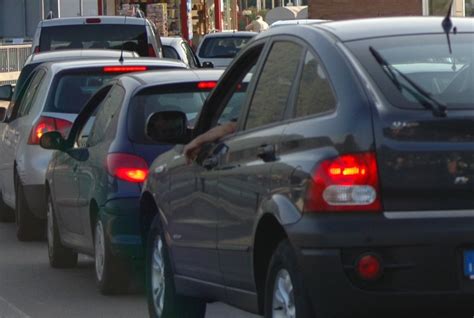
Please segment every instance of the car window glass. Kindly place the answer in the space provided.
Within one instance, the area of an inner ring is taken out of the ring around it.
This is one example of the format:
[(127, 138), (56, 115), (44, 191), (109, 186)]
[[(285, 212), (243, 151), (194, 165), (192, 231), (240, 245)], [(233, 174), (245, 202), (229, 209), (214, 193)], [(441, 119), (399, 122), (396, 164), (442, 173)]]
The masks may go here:
[(108, 95), (104, 100), (102, 104), (98, 108), (96, 118), (88, 137), (87, 144), (89, 146), (93, 146), (104, 140), (111, 127), (112, 122), (119, 110), (123, 100), (125, 93), (124, 89), (120, 85), (115, 85), (110, 91)]
[(255, 93), (251, 102), (246, 124), (246, 129), (250, 129), (272, 123), (281, 120), (284, 111), (293, 85), (298, 68), (303, 48), (299, 45), (295, 43), (286, 41), (275, 42), (272, 47), (262, 70), (260, 77), (256, 86)]
[(18, 116), (21, 117), (27, 115), (33, 103), (33, 101), (38, 91), (46, 72), (43, 70), (39, 70), (34, 76), (30, 84), (25, 92), (25, 95), (23, 99), (20, 104), (20, 107), (18, 112)]
[(180, 58), (177, 52), (172, 46), (164, 45), (163, 48), (163, 55), (166, 59), (167, 58), (173, 59), (180, 60)]
[(191, 47), (186, 42), (182, 42), (181, 45), (185, 51), (188, 62), (191, 67), (197, 67), (197, 63), (196, 63), (194, 55)]
[(251, 38), (251, 36), (230, 36), (228, 37), (221, 36), (217, 37), (209, 37), (205, 39), (200, 49), (200, 57), (207, 58), (233, 58), (237, 54), (239, 50), (243, 48)]
[(303, 68), (300, 80), (299, 88), (296, 103), (295, 113), (296, 117), (300, 117), (315, 114), (327, 112), (335, 108), (336, 101), (328, 79), (327, 75), (320, 62), (312, 53), (308, 51), (305, 56)]
[(11, 101), (9, 104), (6, 116), (7, 120), (7, 121), (11, 121), (15, 119), (18, 115), (18, 112), (22, 102), (23, 101), (28, 88), (30, 85), (35, 76), (35, 74), (31, 74), (25, 81), (21, 87), (22, 88), (16, 88), (15, 91), (17, 95), (16, 99)]

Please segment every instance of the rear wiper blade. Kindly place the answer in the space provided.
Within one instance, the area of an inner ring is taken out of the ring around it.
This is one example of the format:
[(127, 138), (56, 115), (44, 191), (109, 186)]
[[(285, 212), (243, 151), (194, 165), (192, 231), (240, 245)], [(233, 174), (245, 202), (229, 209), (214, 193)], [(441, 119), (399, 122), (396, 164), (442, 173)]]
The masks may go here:
[[(387, 75), (398, 89), (401, 91), (403, 89), (410, 93), (414, 97), (415, 97), (420, 104), (427, 109), (432, 111), (433, 115), (440, 117), (446, 117), (447, 113), (447, 108), (446, 104), (432, 96), (432, 94), (427, 91), (412, 80), (402, 72), (392, 65), (388, 63), (382, 55), (374, 48), (370, 45), (369, 49), (371, 53)], [(406, 81), (410, 86), (400, 83), (395, 74), (396, 73)]]

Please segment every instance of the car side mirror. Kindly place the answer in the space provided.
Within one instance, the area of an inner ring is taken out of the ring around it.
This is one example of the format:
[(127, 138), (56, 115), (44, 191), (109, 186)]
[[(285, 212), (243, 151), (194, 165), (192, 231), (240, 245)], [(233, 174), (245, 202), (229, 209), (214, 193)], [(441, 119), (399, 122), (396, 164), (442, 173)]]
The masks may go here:
[(57, 131), (50, 131), (52, 132), (47, 132), (42, 135), (40, 139), (40, 145), (43, 149), (52, 150), (58, 150), (62, 151), (66, 150), (67, 146), (66, 145), (66, 141), (61, 134)]
[(148, 118), (146, 126), (146, 136), (154, 142), (172, 144), (179, 144), (186, 143), (188, 134), (187, 133), (187, 118), (185, 113), (178, 111), (163, 111), (154, 113)]
[(3, 107), (0, 107), (0, 122), (4, 122), (6, 117), (7, 109)]
[(209, 61), (206, 61), (202, 63), (202, 68), (214, 68), (214, 64), (213, 63)]
[(9, 101), (11, 100), (13, 93), (13, 86), (9, 84), (8, 85), (4, 85), (0, 86), (0, 100)]

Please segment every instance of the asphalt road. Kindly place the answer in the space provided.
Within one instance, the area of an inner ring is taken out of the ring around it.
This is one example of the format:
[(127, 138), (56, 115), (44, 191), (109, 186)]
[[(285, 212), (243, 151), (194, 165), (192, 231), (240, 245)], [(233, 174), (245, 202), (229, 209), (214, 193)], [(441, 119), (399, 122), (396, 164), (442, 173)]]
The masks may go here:
[[(14, 224), (0, 223), (0, 318), (46, 318), (65, 317), (72, 318), (97, 317), (104, 318), (111, 317), (115, 318), (126, 317), (148, 317), (144, 294), (117, 296), (102, 296), (95, 287), (93, 261), (89, 258), (81, 257), (78, 267), (73, 269), (61, 270), (53, 269), (49, 267), (45, 242), (20, 243), (16, 240)], [(258, 316), (248, 314), (220, 303), (208, 304), (207, 318), (257, 318)]]

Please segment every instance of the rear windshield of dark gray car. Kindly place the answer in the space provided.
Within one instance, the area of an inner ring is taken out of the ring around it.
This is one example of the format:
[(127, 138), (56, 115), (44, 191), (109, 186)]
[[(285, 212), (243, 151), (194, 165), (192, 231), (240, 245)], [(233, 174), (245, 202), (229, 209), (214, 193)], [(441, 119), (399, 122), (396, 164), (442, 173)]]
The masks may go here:
[(41, 52), (50, 51), (72, 49), (114, 49), (119, 50), (123, 47), (126, 51), (133, 51), (137, 53), (141, 56), (148, 56), (148, 47), (146, 29), (145, 25), (133, 25), (87, 24), (85, 25), (69, 25), (49, 27), (45, 27), (41, 30), (40, 45)]
[(89, 98), (102, 86), (119, 74), (115, 73), (104, 73), (101, 67), (100, 69), (90, 70), (86, 72), (63, 72), (57, 75), (53, 82), (47, 102), (43, 112), (79, 113), (85, 105)]
[(234, 36), (230, 37), (210, 37), (204, 40), (199, 53), (200, 57), (207, 58), (233, 58), (247, 43), (252, 37), (250, 36)]
[(461, 33), (460, 29), (457, 34), (451, 34), (452, 55), (450, 54), (447, 39), (445, 34), (436, 34), (403, 36), (363, 40), (346, 43), (347, 46), (359, 60), (374, 80), (376, 84), (389, 101), (396, 107), (410, 109), (422, 109), (423, 107), (414, 95), (402, 86), (411, 86), (400, 75), (394, 72), (397, 80), (402, 84), (400, 91), (387, 73), (378, 63), (369, 50), (370, 45), (377, 50), (387, 62), (451, 109), (459, 109), (474, 108), (474, 33)]

